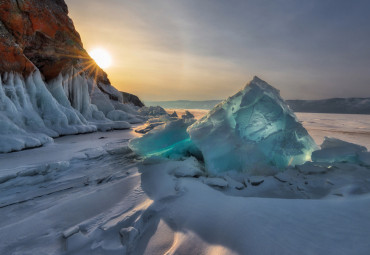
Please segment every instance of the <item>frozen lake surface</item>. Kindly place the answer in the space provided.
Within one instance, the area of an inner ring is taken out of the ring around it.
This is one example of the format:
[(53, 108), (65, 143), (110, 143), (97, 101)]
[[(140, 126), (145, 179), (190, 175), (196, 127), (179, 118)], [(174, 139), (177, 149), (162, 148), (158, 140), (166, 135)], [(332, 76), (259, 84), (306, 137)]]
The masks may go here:
[(331, 137), (335, 137), (353, 143), (362, 145), (370, 149), (370, 115), (344, 114), (336, 114), (314, 113), (296, 113), (298, 118), (314, 139), (317, 144), (321, 144), (325, 136)]
[[(354, 114), (337, 114), (315, 113), (295, 113), (298, 118), (314, 139), (316, 143), (320, 145), (322, 143), (325, 136), (331, 137), (332, 136), (342, 140), (362, 145), (370, 149), (370, 115)], [(206, 110), (200, 109), (190, 109), (189, 111), (194, 114), (195, 118), (199, 119), (210, 111)], [(186, 111), (183, 109), (165, 109), (171, 113), (175, 110), (180, 117)]]
[[(132, 130), (95, 133), (57, 138), (54, 143), (39, 148), (7, 154), (0, 154), (0, 254), (326, 254), (370, 254), (370, 168), (353, 164), (334, 164), (323, 166), (309, 166), (293, 168), (273, 176), (248, 176), (232, 172), (220, 177), (209, 177), (195, 159), (191, 158), (184, 161), (149, 159), (143, 161), (131, 152), (127, 146), (130, 139), (138, 135)], [(298, 117), (319, 145), (325, 136), (331, 136), (370, 147), (370, 115), (346, 115), (298, 113)], [(190, 110), (198, 117), (206, 112)]]

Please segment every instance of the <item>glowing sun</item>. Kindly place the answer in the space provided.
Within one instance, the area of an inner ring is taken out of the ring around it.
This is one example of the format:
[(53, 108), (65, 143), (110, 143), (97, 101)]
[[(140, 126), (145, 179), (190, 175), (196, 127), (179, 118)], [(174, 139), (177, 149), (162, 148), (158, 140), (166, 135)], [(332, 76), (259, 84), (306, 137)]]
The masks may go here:
[(105, 50), (101, 48), (95, 48), (89, 52), (89, 54), (95, 61), (97, 65), (101, 68), (108, 68), (110, 67), (112, 63), (112, 59), (108, 51)]

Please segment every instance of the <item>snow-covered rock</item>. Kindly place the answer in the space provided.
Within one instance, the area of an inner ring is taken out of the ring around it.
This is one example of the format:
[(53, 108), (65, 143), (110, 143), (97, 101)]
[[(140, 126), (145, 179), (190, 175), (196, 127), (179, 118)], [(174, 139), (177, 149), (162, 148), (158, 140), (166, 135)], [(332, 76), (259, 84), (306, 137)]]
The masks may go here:
[(245, 188), (245, 185), (243, 183), (239, 182), (236, 180), (235, 180), (229, 176), (225, 175), (224, 178), (228, 183), (228, 186), (235, 189), (241, 190), (241, 189)]
[(193, 157), (191, 157), (181, 162), (183, 163), (182, 165), (184, 166), (177, 167), (173, 172), (173, 174), (177, 177), (196, 177), (204, 175), (203, 171), (200, 168), (199, 162)]
[(318, 148), (313, 140), (299, 121), (280, 96), (279, 91), (260, 79), (255, 77), (246, 87), (233, 96), (216, 106), (211, 112), (187, 129), (192, 141), (199, 149), (203, 155), (207, 170), (211, 173), (215, 174), (231, 170), (246, 172), (272, 165), (282, 168), (291, 165), (301, 164), (310, 159), (311, 153)]
[(207, 185), (221, 188), (225, 188), (228, 187), (228, 183), (225, 179), (217, 177), (212, 177), (208, 178), (204, 178), (203, 180), (203, 183), (207, 184)]

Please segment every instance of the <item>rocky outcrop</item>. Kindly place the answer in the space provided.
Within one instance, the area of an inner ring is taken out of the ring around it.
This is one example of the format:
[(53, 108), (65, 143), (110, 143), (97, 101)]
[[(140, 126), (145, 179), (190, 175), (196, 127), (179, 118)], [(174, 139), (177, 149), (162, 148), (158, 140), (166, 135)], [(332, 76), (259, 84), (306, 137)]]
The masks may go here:
[(64, 1), (60, 0), (9, 0), (0, 2), (1, 38), (0, 48), (8, 53), (2, 60), (0, 67), (1, 72), (7, 72), (11, 71), (20, 72), (27, 75), (36, 68), (38, 68), (47, 81), (56, 77), (64, 70), (67, 70), (74, 65), (78, 64), (82, 66), (86, 61), (91, 61), (83, 47), (80, 36), (75, 29), (72, 21), (68, 16), (68, 9)]
[(121, 92), (123, 99), (123, 103), (131, 103), (136, 106), (140, 107), (144, 107), (145, 106), (143, 102), (135, 95), (125, 92)]
[[(38, 69), (47, 82), (54, 79), (60, 74), (66, 74), (73, 68), (79, 72), (95, 79), (97, 85), (103, 93), (106, 93), (110, 99), (124, 103), (131, 102), (130, 99), (123, 101), (123, 97), (117, 93), (112, 93), (109, 91), (110, 83), (106, 73), (100, 68), (96, 64), (83, 47), (79, 33), (76, 31), (72, 21), (68, 16), (68, 8), (63, 0), (4, 0), (0, 2), (0, 50), (1, 54), (0, 63), (0, 73), (9, 72), (17, 72), (27, 76), (33, 71)], [(132, 98), (135, 105), (140, 101), (133, 97)]]
[(0, 0), (0, 152), (9, 152), (42, 145), (60, 135), (84, 133), (102, 130), (129, 128), (131, 123), (141, 122), (144, 118), (138, 114), (136, 105), (141, 101), (135, 96), (125, 97), (111, 85), (106, 73), (100, 68), (96, 64), (84, 49), (80, 36), (75, 29), (72, 21), (68, 16), (68, 8), (63, 0)]

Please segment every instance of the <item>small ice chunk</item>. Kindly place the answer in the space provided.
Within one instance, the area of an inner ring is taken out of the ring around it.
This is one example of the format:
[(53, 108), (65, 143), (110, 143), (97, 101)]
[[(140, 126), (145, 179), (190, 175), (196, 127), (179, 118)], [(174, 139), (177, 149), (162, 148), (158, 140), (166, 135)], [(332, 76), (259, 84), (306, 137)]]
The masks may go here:
[(202, 176), (204, 174), (200, 169), (192, 168), (188, 168), (182, 167), (180, 168), (179, 168), (174, 171), (174, 175), (177, 177), (195, 177)]
[(297, 166), (297, 167), (301, 173), (309, 175), (312, 174), (323, 174), (327, 172), (328, 172), (329, 169), (328, 166), (317, 164), (316, 164), (313, 162), (306, 162), (305, 164)]
[(205, 178), (203, 179), (203, 183), (208, 184), (206, 185), (213, 186), (222, 188), (226, 188), (228, 186), (228, 182), (225, 180), (221, 178), (215, 177), (211, 177), (209, 178)]
[(264, 182), (264, 178), (266, 177), (263, 176), (252, 176), (248, 177), (248, 182), (253, 186), (257, 186), (263, 183)]
[(367, 151), (366, 147), (359, 145), (340, 140), (335, 138), (325, 137), (323, 144), (321, 145), (321, 149), (313, 152), (312, 155), (312, 160), (315, 162), (325, 162), (329, 163), (338, 162), (345, 162), (358, 163), (358, 153), (365, 152)]
[(201, 171), (198, 161), (193, 157), (190, 157), (182, 162), (181, 166), (180, 166), (173, 171), (175, 172), (173, 172), (176, 177), (196, 177), (204, 175), (203, 171)]
[(108, 154), (113, 155), (124, 155), (132, 152), (132, 150), (127, 146), (123, 146), (116, 148), (109, 148), (108, 146), (105, 148), (108, 153)]
[(59, 171), (67, 169), (70, 165), (70, 162), (68, 161), (59, 161), (57, 162), (49, 163), (48, 166), (48, 171), (52, 172), (55, 171)]
[(279, 181), (284, 183), (289, 181), (291, 178), (291, 176), (285, 172), (288, 172), (286, 171), (282, 172), (277, 173), (279, 174), (274, 175), (274, 178), (278, 180)]
[(87, 149), (89, 150), (85, 151), (85, 155), (90, 159), (93, 159), (98, 158), (108, 153), (107, 152), (107, 151), (100, 147), (99, 148)]
[(79, 232), (80, 230), (79, 226), (77, 225), (75, 226), (74, 226), (70, 228), (63, 232), (63, 237), (66, 239), (75, 234)]
[(244, 188), (245, 188), (244, 184), (240, 182), (235, 180), (229, 176), (225, 175), (224, 177), (227, 182), (228, 182), (228, 186), (232, 188), (240, 190)]

